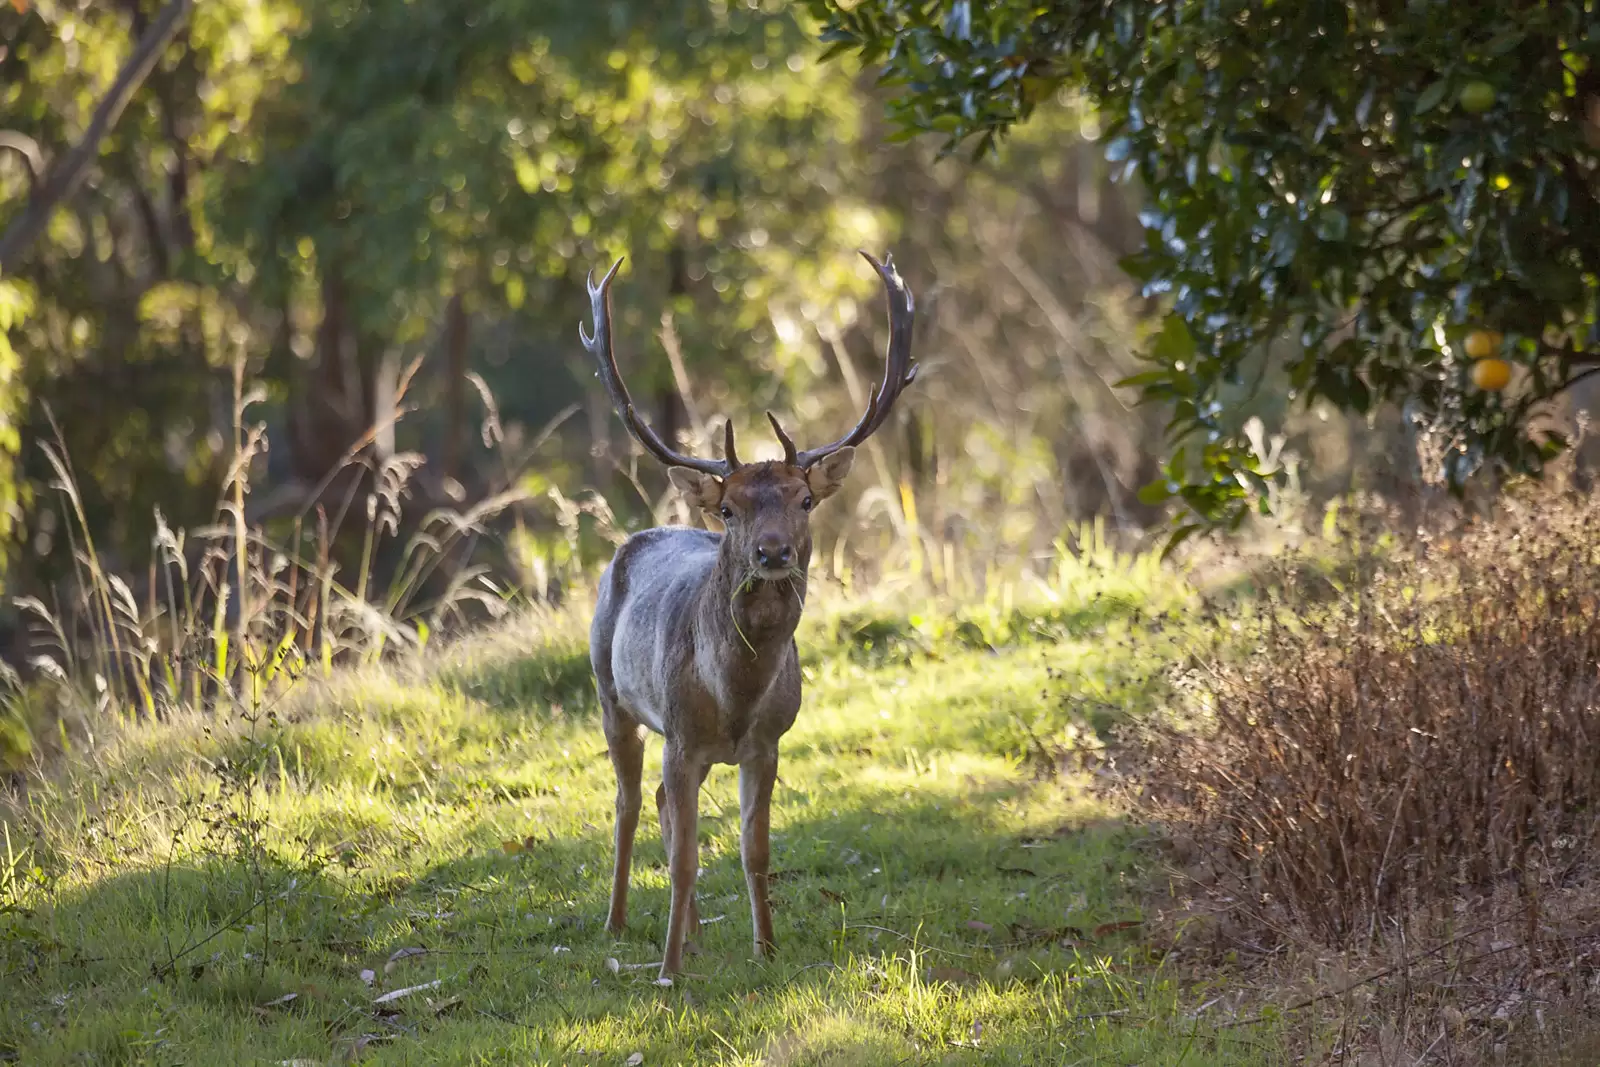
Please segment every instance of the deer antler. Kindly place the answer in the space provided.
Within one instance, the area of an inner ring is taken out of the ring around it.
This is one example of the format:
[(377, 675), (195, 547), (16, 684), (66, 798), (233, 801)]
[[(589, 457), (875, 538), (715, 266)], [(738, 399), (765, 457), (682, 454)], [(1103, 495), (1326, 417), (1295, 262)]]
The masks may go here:
[(861, 254), (873, 267), (885, 284), (890, 320), (890, 334), (883, 381), (874, 388), (862, 417), (851, 431), (833, 443), (816, 448), (797, 452), (792, 441), (769, 411), (768, 416), (785, 451), (786, 463), (805, 469), (842, 448), (858, 446), (880, 428), (901, 392), (914, 381), (919, 368), (912, 360), (911, 343), (915, 301), (895, 268), (890, 254), (882, 263), (863, 250)]
[(669, 466), (681, 466), (724, 479), (739, 466), (734, 445), (734, 432), (731, 420), (726, 423), (724, 458), (720, 460), (703, 459), (680, 453), (667, 446), (653, 429), (639, 417), (620, 374), (614, 354), (610, 324), (610, 287), (623, 261), (620, 257), (597, 286), (590, 271), (586, 279), (586, 287), (590, 299), (593, 321), (592, 335), (580, 322), (580, 339), (597, 364), (597, 372), (611, 397), (615, 409), (634, 438), (661, 462)]

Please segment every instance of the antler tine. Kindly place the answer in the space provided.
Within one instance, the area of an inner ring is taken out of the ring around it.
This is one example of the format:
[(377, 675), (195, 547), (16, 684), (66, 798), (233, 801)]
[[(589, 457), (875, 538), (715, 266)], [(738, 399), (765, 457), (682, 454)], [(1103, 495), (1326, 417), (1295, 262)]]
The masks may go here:
[(732, 446), (732, 427), (727, 429), (727, 447), (724, 460), (707, 460), (680, 453), (667, 446), (653, 429), (639, 417), (618, 368), (614, 353), (610, 323), (610, 287), (624, 259), (619, 258), (597, 286), (590, 271), (586, 277), (586, 288), (590, 299), (593, 322), (592, 333), (580, 322), (579, 335), (584, 347), (596, 361), (598, 374), (606, 388), (617, 412), (633, 437), (663, 464), (689, 468), (718, 477), (726, 477), (738, 465)]
[(792, 462), (805, 469), (841, 448), (858, 446), (880, 428), (903, 389), (914, 381), (919, 368), (912, 360), (911, 345), (914, 317), (914, 298), (895, 268), (891, 254), (881, 263), (866, 251), (860, 251), (861, 255), (870, 263), (885, 285), (890, 321), (890, 333), (883, 381), (874, 387), (862, 417), (849, 433), (831, 444), (800, 452)]
[(731, 418), (725, 421), (724, 444), (724, 460), (730, 469), (736, 469), (740, 464), (736, 454), (734, 428)]
[(768, 410), (767, 416), (784, 450), (786, 464), (793, 466), (799, 466), (799, 458), (793, 441), (785, 431), (774, 414)]

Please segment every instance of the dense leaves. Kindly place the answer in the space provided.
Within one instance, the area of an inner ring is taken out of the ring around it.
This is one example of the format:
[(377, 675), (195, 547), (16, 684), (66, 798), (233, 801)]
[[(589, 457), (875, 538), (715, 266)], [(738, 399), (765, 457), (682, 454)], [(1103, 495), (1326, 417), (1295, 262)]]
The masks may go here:
[[(1147, 500), (1175, 494), (1205, 521), (1238, 521), (1252, 502), (1267, 500), (1260, 462), (1244, 441), (1242, 412), (1265, 376), (1267, 346), (1292, 398), (1365, 414), (1392, 403), (1448, 444), (1438, 476), (1456, 488), (1485, 468), (1534, 473), (1565, 444), (1564, 424), (1540, 413), (1600, 361), (1596, 274), (1600, 272), (1600, 205), (1595, 145), (1600, 144), (1600, 21), (1591, 2), (1459, 3), (1390, 0), (994, 2), (906, 0), (813, 1), (834, 47), (882, 64), (892, 117), (904, 135), (928, 131), (983, 152), (1062, 88), (1082, 90), (1102, 109), (1106, 156), (1144, 187), (1146, 247), (1125, 264), (1149, 293), (1168, 296), (1172, 316), (1149, 352), (1150, 369), (1129, 380), (1146, 398), (1170, 405), (1177, 447)], [(1510, 390), (1474, 389), (1463, 338), (1476, 327), (1502, 333), (1500, 356), (1516, 368)]]

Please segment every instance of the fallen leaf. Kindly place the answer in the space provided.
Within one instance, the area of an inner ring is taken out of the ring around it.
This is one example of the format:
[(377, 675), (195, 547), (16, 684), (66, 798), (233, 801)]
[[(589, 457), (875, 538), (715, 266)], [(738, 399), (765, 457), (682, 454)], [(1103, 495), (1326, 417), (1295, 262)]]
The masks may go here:
[(460, 1005), (463, 1001), (463, 997), (456, 995), (437, 1001), (428, 998), (426, 1002), (436, 1017), (442, 1016)]
[(668, 977), (661, 977), (656, 980), (657, 985), (663, 988), (671, 987), (674, 983), (672, 978)]
[(640, 1067), (644, 1060), (642, 1052), (634, 1052), (626, 1059), (625, 1063), (626, 1067)]
[(620, 973), (621, 967), (620, 961), (615, 958), (608, 957), (605, 961), (605, 966), (611, 973), (616, 974)]
[(1001, 874), (1032, 877), (1038, 877), (1035, 871), (1027, 868), (1003, 866), (999, 866), (995, 870)]
[(353, 1063), (358, 1061), (370, 1044), (387, 1041), (391, 1039), (390, 1035), (365, 1033), (355, 1038), (345, 1052), (342, 1058), (344, 1063)]
[(370, 987), (374, 984), (376, 977), (375, 971), (371, 969), (362, 969), (359, 973), (359, 977), (364, 984)]
[(967, 921), (966, 926), (971, 929), (983, 932), (990, 932), (994, 929), (992, 925), (980, 920), (973, 919)]
[(406, 947), (395, 951), (385, 964), (384, 973), (389, 974), (401, 962), (408, 959), (426, 955), (428, 949), (421, 947)]
[(513, 839), (506, 839), (501, 842), (501, 850), (507, 855), (515, 855), (521, 853), (525, 847), (523, 842)]
[(436, 979), (430, 982), (395, 990), (377, 997), (373, 1002), (374, 1005), (384, 1005), (408, 996), (418, 992), (437, 988), (442, 984), (442, 979)]
[(277, 1007), (283, 1007), (289, 1005), (297, 999), (300, 994), (291, 992), (260, 1005), (261, 1008), (266, 1009)]
[(1142, 926), (1142, 922), (1137, 920), (1128, 920), (1101, 924), (1094, 929), (1092, 937), (1099, 938), (1114, 933), (1137, 928)]
[(846, 903), (846, 899), (843, 895), (824, 887), (819, 887), (818, 891), (825, 898), (837, 904), (842, 905)]
[(319, 1061), (308, 1059), (290, 1059), (286, 1060), (278, 1061), (278, 1067), (321, 1067)]

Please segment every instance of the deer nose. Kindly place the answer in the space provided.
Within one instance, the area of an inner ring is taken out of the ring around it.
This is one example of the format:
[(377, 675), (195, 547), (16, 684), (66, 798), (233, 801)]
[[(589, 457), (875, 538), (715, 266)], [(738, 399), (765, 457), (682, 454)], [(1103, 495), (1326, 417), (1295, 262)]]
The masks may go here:
[(793, 559), (793, 549), (788, 543), (773, 535), (764, 535), (758, 540), (755, 552), (758, 564), (767, 568), (781, 568), (790, 566)]

